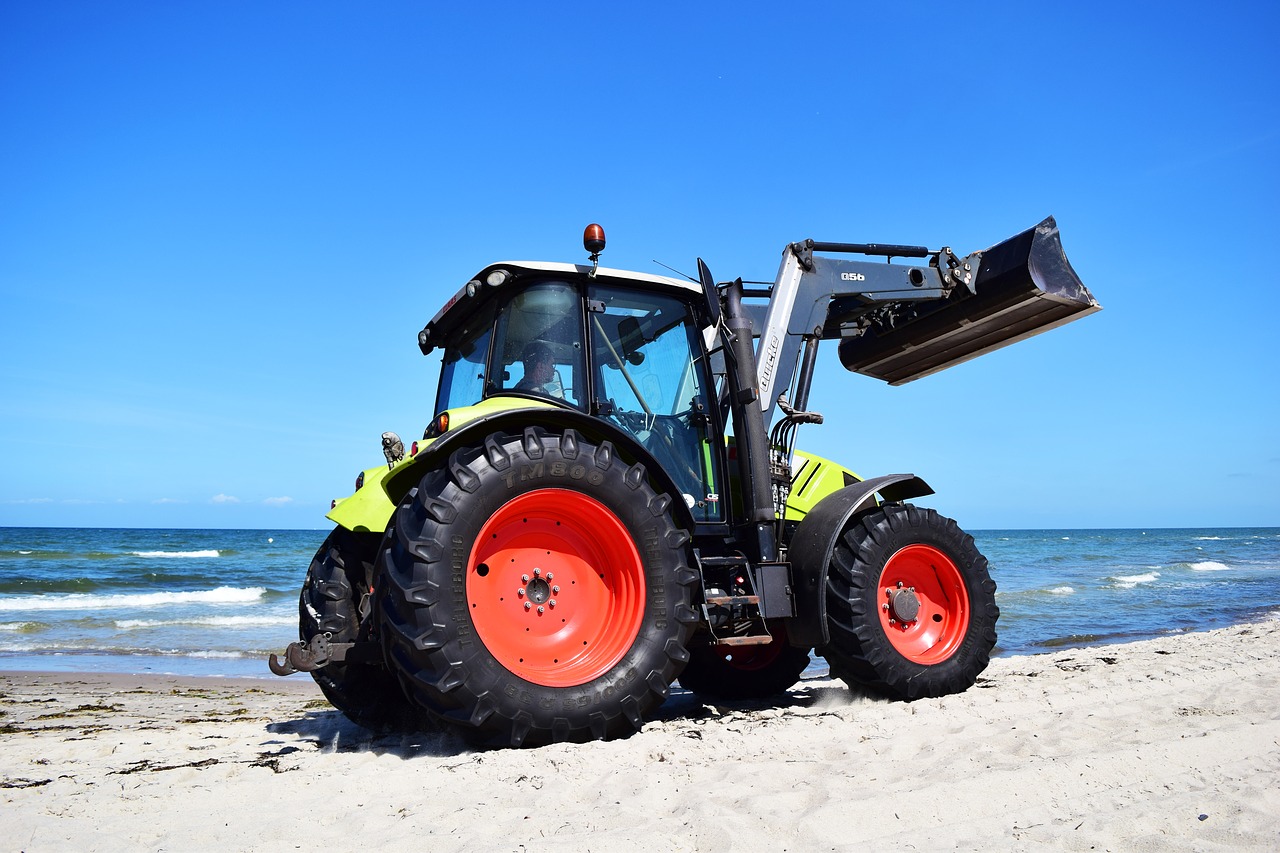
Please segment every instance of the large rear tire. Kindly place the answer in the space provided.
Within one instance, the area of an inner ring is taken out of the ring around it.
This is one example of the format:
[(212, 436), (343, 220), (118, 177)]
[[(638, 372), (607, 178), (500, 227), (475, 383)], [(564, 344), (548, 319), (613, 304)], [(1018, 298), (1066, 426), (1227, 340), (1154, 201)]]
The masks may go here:
[(979, 553), (972, 538), (953, 521), (932, 510), (908, 505), (887, 505), (855, 518), (838, 540), (829, 567), (826, 591), (830, 644), (821, 650), (834, 674), (852, 684), (868, 686), (887, 695), (910, 700), (962, 692), (971, 686), (987, 665), (996, 640), (995, 627), (999, 612), (985, 557)]
[(529, 427), (520, 435), (490, 434), (480, 446), (456, 451), (443, 468), (427, 473), (398, 507), (380, 560), (377, 604), (385, 655), (409, 696), (471, 740), (486, 745), (514, 746), (621, 736), (640, 728), (644, 717), (664, 701), (687, 656), (686, 645), (697, 617), (690, 603), (697, 575), (689, 566), (689, 534), (673, 524), (670, 496), (654, 492), (644, 467), (621, 460), (610, 443), (592, 444), (570, 429), (560, 435)]
[[(300, 595), (300, 638), (305, 644), (318, 634), (327, 634), (331, 642), (343, 643), (369, 640), (369, 626), (359, 618), (359, 602), (368, 589), (368, 579), (380, 538), (379, 534), (355, 533), (339, 527), (328, 536), (311, 561)], [(334, 662), (313, 671), (311, 675), (331, 704), (357, 725), (377, 731), (412, 730), (429, 723), (428, 718), (411, 705), (394, 677), (380, 662), (360, 663)]]
[(811, 658), (805, 650), (791, 647), (783, 628), (772, 628), (775, 637), (769, 644), (750, 646), (729, 646), (701, 643), (690, 646), (690, 659), (679, 678), (680, 685), (700, 697), (721, 700), (741, 700), (765, 698), (781, 694), (797, 683)]

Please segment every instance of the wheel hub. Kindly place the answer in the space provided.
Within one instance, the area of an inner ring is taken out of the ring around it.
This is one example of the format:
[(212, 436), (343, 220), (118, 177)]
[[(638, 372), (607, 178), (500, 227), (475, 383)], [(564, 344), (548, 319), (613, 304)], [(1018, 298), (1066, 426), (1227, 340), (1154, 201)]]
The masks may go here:
[(530, 602), (535, 605), (539, 605), (545, 603), (550, 597), (551, 591), (551, 587), (547, 580), (541, 577), (535, 576), (528, 583), (524, 590)]
[(889, 591), (890, 612), (897, 621), (908, 623), (915, 621), (919, 613), (921, 604), (914, 588), (900, 588)]

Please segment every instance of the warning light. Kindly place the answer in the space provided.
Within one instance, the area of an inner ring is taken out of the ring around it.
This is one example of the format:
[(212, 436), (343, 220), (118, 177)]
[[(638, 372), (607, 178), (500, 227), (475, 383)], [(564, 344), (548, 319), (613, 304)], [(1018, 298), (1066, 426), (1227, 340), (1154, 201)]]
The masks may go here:
[(599, 224), (591, 223), (584, 229), (583, 242), (584, 247), (592, 256), (592, 261), (596, 260), (596, 256), (604, 250), (606, 243), (605, 232)]

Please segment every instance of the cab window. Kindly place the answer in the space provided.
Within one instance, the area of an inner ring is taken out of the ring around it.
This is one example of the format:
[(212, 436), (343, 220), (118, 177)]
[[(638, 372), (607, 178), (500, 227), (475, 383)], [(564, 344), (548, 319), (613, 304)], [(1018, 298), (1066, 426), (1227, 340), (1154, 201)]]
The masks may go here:
[(714, 521), (722, 518), (716, 458), (708, 433), (708, 382), (705, 360), (689, 306), (675, 298), (646, 291), (630, 291), (619, 288), (595, 287), (589, 291), (588, 323), (596, 385), (594, 411), (628, 431), (658, 460), (679, 486), (697, 521)]
[(474, 314), (452, 334), (446, 343), (440, 378), (436, 408), (437, 412), (478, 403), (484, 396), (487, 372), (486, 367), (489, 352), (494, 313), (491, 305)]
[(498, 318), (494, 351), (494, 368), (488, 394), (513, 392), (563, 401), (579, 408), (583, 407), (586, 375), (582, 342), (581, 298), (577, 289), (565, 282), (549, 281), (530, 286), (515, 294), (503, 307)]

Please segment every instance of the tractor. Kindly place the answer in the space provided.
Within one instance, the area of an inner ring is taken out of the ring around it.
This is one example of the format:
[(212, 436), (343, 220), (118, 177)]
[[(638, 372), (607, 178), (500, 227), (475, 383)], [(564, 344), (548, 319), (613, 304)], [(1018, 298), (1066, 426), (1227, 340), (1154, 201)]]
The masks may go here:
[(701, 258), (689, 280), (601, 267), (605, 231), (593, 223), (583, 234), (588, 263), (501, 262), (486, 267), (457, 291), (417, 335), (421, 353), (443, 355), (433, 420), (409, 447), (393, 432), (380, 436), (385, 463), (359, 473), (354, 494), (333, 504), (327, 517), (336, 525), (309, 566), (300, 597), (300, 639), (268, 662), (276, 674), (309, 671), (331, 703), (358, 725), (377, 729), (445, 726), (480, 746), (519, 746), (620, 737), (640, 729), (676, 684), (709, 701), (764, 699), (796, 685), (815, 652), (849, 685), (908, 701), (966, 691), (990, 662), (999, 612), (987, 561), (957, 522), (908, 501), (934, 493), (922, 478), (906, 473), (868, 477), (795, 447), (799, 427), (824, 422), (808, 405), (820, 341), (835, 340), (844, 368), (894, 384), (907, 383), (1100, 309), (1067, 260), (1053, 217), (1020, 234), (967, 257), (911, 245), (800, 242), (787, 245), (774, 283), (717, 282)]

